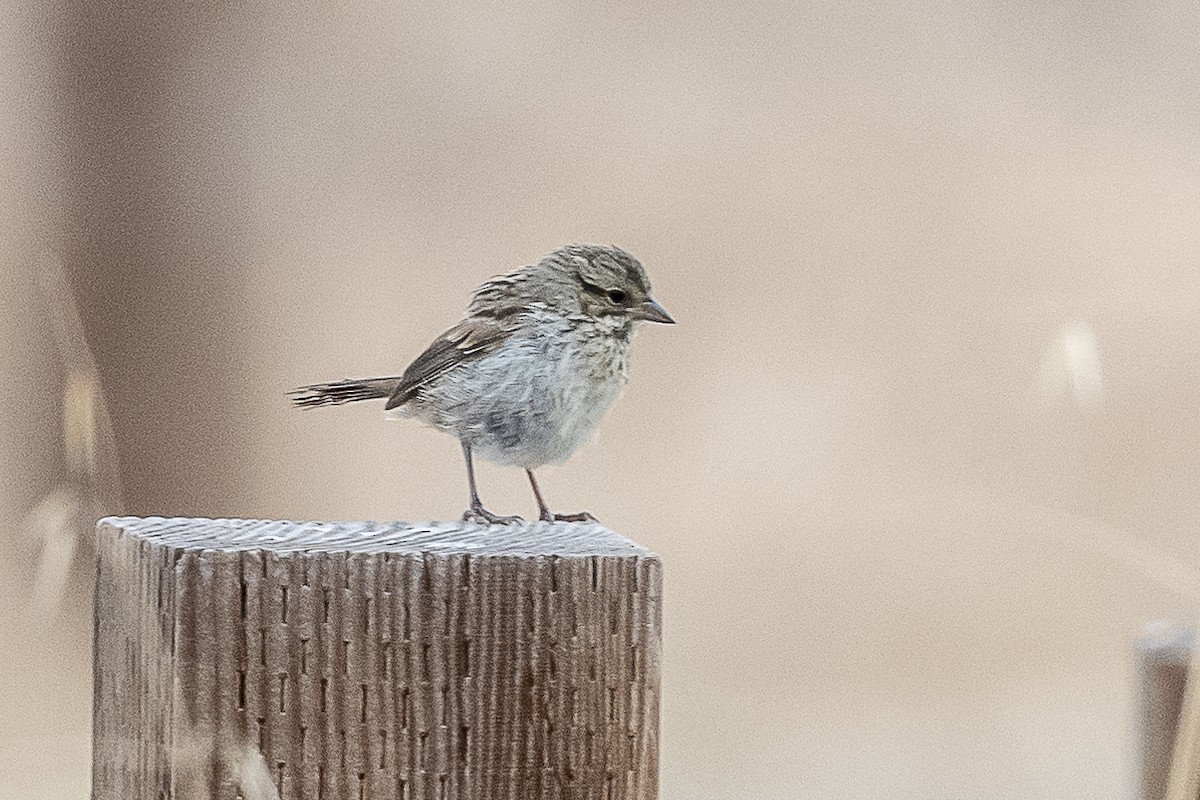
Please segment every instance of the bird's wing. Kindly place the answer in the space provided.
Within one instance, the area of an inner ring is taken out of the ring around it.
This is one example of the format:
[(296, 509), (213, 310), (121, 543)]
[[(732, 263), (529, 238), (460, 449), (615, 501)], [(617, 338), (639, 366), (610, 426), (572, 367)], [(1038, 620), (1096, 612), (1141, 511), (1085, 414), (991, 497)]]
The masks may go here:
[(390, 409), (400, 406), (412, 399), (422, 388), (440, 376), (461, 365), (483, 357), (497, 350), (519, 327), (517, 314), (506, 314), (499, 317), (472, 315), (440, 336), (419, 356), (406, 369), (398, 385), (388, 398), (385, 408)]

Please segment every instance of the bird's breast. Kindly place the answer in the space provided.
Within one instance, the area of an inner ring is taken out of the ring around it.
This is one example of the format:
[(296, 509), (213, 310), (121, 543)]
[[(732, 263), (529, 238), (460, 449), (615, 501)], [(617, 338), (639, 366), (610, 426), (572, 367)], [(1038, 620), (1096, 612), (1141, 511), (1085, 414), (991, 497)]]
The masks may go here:
[(455, 432), (484, 458), (498, 463), (532, 467), (564, 461), (588, 438), (618, 394), (627, 374), (628, 340), (603, 327), (582, 325), (566, 320), (544, 320), (513, 336), (504, 346), (478, 363), (471, 376), (465, 367), (451, 381), (475, 387), (479, 392), (456, 392), (475, 396), (461, 403), (463, 422)]

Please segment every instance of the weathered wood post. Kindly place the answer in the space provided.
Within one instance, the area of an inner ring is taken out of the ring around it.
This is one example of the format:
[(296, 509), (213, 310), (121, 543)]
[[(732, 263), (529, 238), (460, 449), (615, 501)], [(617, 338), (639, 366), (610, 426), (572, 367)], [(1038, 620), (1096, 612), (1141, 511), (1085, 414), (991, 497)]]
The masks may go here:
[(651, 800), (657, 797), (662, 562), (653, 553), (593, 523), (481, 527), (465, 524), (298, 523), (240, 520), (108, 518), (99, 525), (95, 619), (93, 799), (98, 800), (194, 798), (312, 800), (414, 800), (576, 798)]
[(1194, 635), (1190, 627), (1179, 625), (1159, 626), (1147, 630), (1137, 643), (1140, 691), (1139, 703), (1140, 779), (1139, 797), (1143, 800), (1162, 800), (1166, 798), (1178, 723), (1184, 700)]

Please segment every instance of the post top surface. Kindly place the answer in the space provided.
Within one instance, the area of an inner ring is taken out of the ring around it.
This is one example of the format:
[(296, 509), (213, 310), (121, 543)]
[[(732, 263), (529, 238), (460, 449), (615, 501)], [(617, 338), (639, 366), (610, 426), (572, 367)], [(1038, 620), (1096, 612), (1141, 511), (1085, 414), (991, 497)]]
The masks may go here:
[(344, 552), (417, 554), (421, 553), (526, 556), (630, 556), (655, 557), (650, 550), (595, 523), (531, 522), (509, 525), (484, 526), (463, 522), (352, 522), (140, 517), (106, 517), (98, 521), (98, 527), (110, 527), (153, 544), (187, 550), (216, 550), (227, 551), (268, 550), (276, 552)]
[(1137, 639), (1135, 643), (1144, 660), (1186, 664), (1188, 660), (1196, 638), (1195, 628), (1190, 624), (1177, 621), (1155, 622), (1147, 627)]

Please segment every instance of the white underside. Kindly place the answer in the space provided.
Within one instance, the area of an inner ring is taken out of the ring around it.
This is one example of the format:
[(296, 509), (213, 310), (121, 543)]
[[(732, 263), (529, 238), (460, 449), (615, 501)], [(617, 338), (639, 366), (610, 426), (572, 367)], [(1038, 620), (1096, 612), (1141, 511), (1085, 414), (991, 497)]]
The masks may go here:
[(458, 437), (480, 457), (498, 464), (533, 468), (566, 460), (586, 441), (617, 396), (626, 378), (628, 335), (619, 335), (616, 320), (585, 326), (573, 325), (561, 316), (545, 311), (530, 313), (528, 327), (509, 338), (496, 352), (451, 370), (421, 392), (420, 398), (399, 411)]

